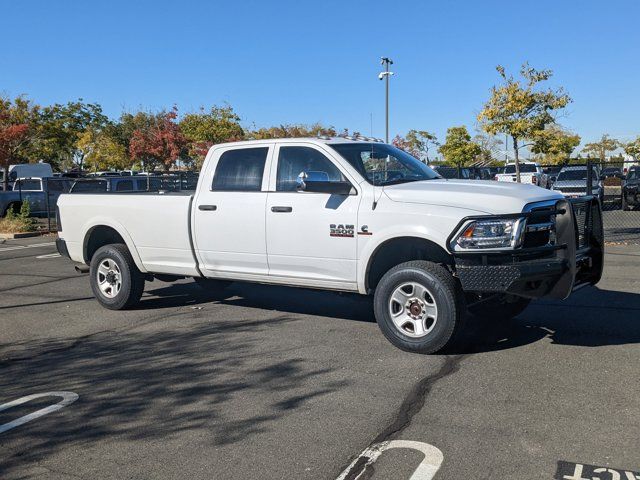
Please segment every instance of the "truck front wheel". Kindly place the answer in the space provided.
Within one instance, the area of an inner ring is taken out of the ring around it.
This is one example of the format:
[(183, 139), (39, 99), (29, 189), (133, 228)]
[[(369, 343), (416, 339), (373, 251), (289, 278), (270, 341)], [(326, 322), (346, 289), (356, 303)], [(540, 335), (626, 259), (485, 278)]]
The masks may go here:
[(525, 310), (531, 301), (530, 299), (508, 295), (500, 295), (489, 300), (478, 303), (469, 307), (469, 312), (476, 317), (486, 320), (509, 320), (517, 316)]
[(98, 249), (92, 257), (90, 267), (90, 281), (93, 292), (99, 303), (107, 309), (118, 310), (130, 308), (137, 304), (144, 290), (145, 278), (136, 266), (126, 245), (122, 244), (109, 244)]
[(396, 266), (388, 271), (382, 278), (377, 286), (374, 296), (374, 310), (377, 322), (385, 337), (395, 346), (406, 351), (425, 354), (438, 352), (450, 344), (462, 326), (465, 314), (463, 296), (454, 278), (443, 266), (427, 261), (411, 261)]

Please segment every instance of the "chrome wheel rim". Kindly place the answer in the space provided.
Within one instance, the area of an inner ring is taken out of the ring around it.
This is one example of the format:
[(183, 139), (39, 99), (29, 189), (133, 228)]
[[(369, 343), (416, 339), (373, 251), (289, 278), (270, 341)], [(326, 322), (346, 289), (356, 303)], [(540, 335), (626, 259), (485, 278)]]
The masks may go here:
[(404, 335), (414, 338), (420, 338), (429, 334), (434, 328), (437, 322), (438, 309), (434, 297), (428, 289), (419, 283), (415, 282), (406, 282), (395, 288), (391, 295), (388, 306), (390, 316), (396, 328)]
[(113, 259), (109, 258), (104, 258), (99, 265), (96, 274), (96, 278), (99, 289), (103, 296), (107, 298), (113, 298), (117, 296), (122, 287), (122, 275), (119, 267)]

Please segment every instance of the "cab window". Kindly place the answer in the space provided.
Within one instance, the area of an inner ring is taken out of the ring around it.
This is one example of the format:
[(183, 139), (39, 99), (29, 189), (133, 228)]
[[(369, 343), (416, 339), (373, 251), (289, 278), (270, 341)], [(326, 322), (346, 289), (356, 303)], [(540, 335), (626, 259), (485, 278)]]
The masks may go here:
[(276, 191), (295, 191), (297, 186), (297, 182), (299, 175), (303, 172), (309, 173), (313, 172), (329, 181), (339, 182), (347, 181), (337, 167), (323, 154), (317, 150), (309, 147), (293, 146), (279, 148), (278, 161)]
[(268, 152), (268, 147), (260, 147), (256, 148), (249, 148), (235, 149), (224, 152), (219, 158), (212, 182), (212, 191), (242, 191), (253, 192), (261, 190), (264, 169)]

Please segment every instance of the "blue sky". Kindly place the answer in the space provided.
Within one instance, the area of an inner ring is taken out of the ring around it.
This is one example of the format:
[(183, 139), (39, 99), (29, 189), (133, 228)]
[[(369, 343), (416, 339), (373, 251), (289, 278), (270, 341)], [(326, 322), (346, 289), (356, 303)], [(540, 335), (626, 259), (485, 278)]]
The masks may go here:
[(0, 33), (0, 93), (8, 95), (26, 94), (39, 103), (64, 102), (78, 98), (102, 104), (107, 114), (116, 118), (123, 110), (156, 109), (177, 104), (182, 112), (228, 101), (242, 117), (244, 126), (320, 122), (369, 134), (372, 115), (374, 136), (384, 136), (384, 87), (377, 78), (380, 56), (387, 55), (395, 61), (391, 90), (391, 134), (403, 133), (412, 128), (434, 131), (442, 140), (449, 126), (465, 124), (473, 130), (476, 115), (498, 77), (494, 67), (499, 63), (514, 72), (524, 60), (536, 67), (554, 69), (553, 86), (564, 86), (574, 100), (560, 122), (589, 141), (606, 132), (625, 140), (640, 134), (640, 0), (602, 2), (562, 0), (512, 1), (301, 1), (59, 1), (1, 0), (3, 23)]

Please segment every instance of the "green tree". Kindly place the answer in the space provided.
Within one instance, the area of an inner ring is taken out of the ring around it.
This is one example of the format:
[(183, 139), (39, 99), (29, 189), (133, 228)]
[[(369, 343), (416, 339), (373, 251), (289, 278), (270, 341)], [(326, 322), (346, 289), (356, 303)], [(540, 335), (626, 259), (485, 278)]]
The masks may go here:
[(638, 161), (640, 158), (640, 135), (636, 139), (623, 145), (623, 148), (626, 154), (632, 157), (634, 161)]
[(131, 160), (127, 153), (125, 146), (110, 134), (110, 130), (105, 129), (98, 131), (94, 129), (87, 129), (80, 137), (78, 141), (78, 147), (83, 153), (84, 163), (87, 168), (94, 171), (115, 170), (122, 170), (131, 166)]
[(102, 107), (94, 103), (86, 103), (80, 100), (63, 104), (56, 104), (42, 108), (37, 124), (37, 142), (33, 142), (30, 156), (35, 160), (43, 160), (51, 163), (58, 168), (70, 168), (76, 164), (82, 170), (84, 157), (84, 152), (78, 147), (78, 142), (83, 134), (88, 129), (94, 129), (99, 130), (109, 123), (108, 117), (102, 113)]
[(546, 128), (535, 133), (532, 138), (533, 144), (531, 148), (532, 153), (540, 155), (544, 155), (545, 163), (561, 164), (567, 161), (576, 147), (580, 144), (581, 138), (579, 135), (568, 132), (556, 125), (551, 125)]
[(595, 142), (587, 143), (581, 151), (589, 157), (594, 157), (604, 162), (606, 158), (607, 152), (613, 151), (622, 146), (621, 142), (616, 139), (611, 138), (609, 134), (603, 134), (600, 140)]
[(481, 153), (481, 149), (479, 145), (473, 142), (469, 133), (465, 126), (458, 126), (449, 128), (446, 136), (445, 143), (439, 147), (439, 151), (447, 162), (452, 164), (459, 168), (472, 164)]
[(500, 133), (509, 135), (513, 141), (516, 169), (516, 178), (520, 183), (519, 149), (525, 146), (520, 144), (521, 140), (530, 139), (547, 125), (555, 122), (554, 112), (567, 106), (572, 100), (561, 88), (555, 89), (538, 90), (539, 84), (549, 79), (552, 75), (552, 70), (537, 70), (524, 63), (521, 68), (520, 72), (522, 79), (516, 79), (512, 76), (507, 76), (502, 66), (495, 67), (504, 82), (500, 85), (492, 88), (490, 98), (483, 107), (477, 118), (484, 131), (493, 135)]
[(428, 164), (429, 162), (429, 149), (431, 146), (438, 147), (440, 144), (437, 139), (436, 135), (427, 131), (420, 131), (411, 129), (404, 138), (398, 135), (393, 139), (392, 143), (397, 147)]
[(226, 105), (221, 107), (213, 106), (208, 113), (202, 109), (197, 113), (190, 113), (185, 115), (179, 123), (181, 131), (189, 143), (189, 155), (196, 160), (196, 162), (200, 167), (210, 147), (215, 144), (242, 140), (244, 137), (244, 131), (240, 124), (240, 117), (235, 113), (230, 105)]

